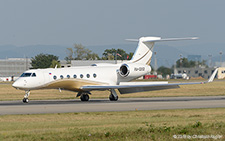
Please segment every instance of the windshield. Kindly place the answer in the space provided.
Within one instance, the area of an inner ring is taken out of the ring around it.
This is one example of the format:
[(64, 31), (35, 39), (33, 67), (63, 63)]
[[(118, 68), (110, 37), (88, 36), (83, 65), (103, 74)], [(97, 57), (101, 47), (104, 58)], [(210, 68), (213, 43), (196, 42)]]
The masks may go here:
[(30, 77), (32, 73), (24, 73), (19, 77)]

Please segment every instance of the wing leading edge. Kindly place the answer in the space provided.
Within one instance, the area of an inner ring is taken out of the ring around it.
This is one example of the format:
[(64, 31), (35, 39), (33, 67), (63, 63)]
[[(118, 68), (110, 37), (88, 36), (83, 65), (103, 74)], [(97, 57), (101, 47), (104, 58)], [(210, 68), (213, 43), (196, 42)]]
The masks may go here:
[(209, 81), (201, 82), (195, 82), (181, 83), (177, 83), (159, 82), (132, 82), (120, 83), (120, 85), (103, 85), (105, 86), (99, 85), (94, 85), (82, 86), (80, 89), (87, 91), (94, 90), (104, 90), (113, 89), (117, 89), (119, 90), (121, 94), (131, 93), (147, 91), (161, 90), (166, 89), (170, 89), (179, 88), (179, 85), (187, 85), (202, 84), (209, 83), (213, 81), (215, 77), (218, 70), (218, 67), (213, 73), (209, 79), (207, 80)]

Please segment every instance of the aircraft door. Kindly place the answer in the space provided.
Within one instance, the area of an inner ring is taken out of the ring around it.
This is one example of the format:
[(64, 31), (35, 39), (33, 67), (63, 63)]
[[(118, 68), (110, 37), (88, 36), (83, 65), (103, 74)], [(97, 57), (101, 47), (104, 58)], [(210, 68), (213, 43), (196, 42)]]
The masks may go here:
[(43, 79), (44, 83), (48, 83), (51, 79), (51, 76), (52, 74), (48, 72), (43, 72)]

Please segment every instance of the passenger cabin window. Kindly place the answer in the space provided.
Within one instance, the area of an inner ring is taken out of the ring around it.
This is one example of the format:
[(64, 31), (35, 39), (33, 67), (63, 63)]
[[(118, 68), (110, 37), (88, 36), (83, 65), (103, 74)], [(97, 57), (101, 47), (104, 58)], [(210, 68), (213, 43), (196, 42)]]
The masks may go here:
[(83, 78), (83, 74), (80, 74), (80, 78)]
[(53, 78), (55, 81), (57, 78), (57, 76), (54, 75)]
[(97, 64), (93, 64), (90, 66), (97, 66)]
[(95, 78), (98, 76), (94, 73), (93, 76)]
[(198, 72), (198, 70), (196, 70), (195, 73), (196, 75)]
[(77, 75), (75, 74), (72, 76), (75, 78), (77, 78)]
[(67, 75), (68, 80), (70, 77), (70, 75)]
[(32, 77), (36, 77), (36, 73), (34, 73), (33, 72)]
[(88, 77), (86, 78), (90, 78), (90, 74), (85, 75)]
[(19, 77), (30, 77), (32, 73), (24, 73)]
[(63, 79), (63, 75), (60, 75), (60, 78)]

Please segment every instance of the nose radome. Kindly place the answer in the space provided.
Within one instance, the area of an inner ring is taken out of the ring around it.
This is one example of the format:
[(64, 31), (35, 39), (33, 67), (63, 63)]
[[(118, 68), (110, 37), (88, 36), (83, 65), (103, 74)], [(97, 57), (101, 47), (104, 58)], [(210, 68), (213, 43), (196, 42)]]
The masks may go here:
[(12, 85), (12, 87), (17, 88), (19, 88), (20, 85), (19, 84), (16, 80)]

